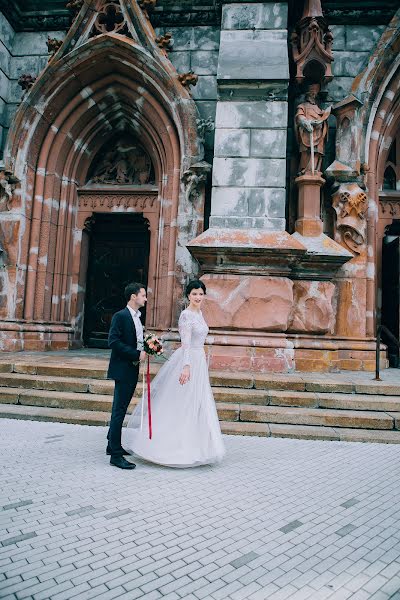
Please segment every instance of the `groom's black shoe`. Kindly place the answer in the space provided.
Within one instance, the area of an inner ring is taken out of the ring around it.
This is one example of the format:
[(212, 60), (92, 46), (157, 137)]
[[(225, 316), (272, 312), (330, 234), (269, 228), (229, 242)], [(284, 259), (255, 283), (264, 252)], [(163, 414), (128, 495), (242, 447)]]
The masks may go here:
[[(128, 451), (121, 447), (120, 452), (121, 455), (125, 456), (129, 456), (131, 454)], [(108, 443), (106, 450), (106, 455), (112, 456), (111, 455), (111, 449)]]
[(132, 469), (136, 468), (136, 464), (130, 462), (125, 459), (121, 456), (112, 456), (110, 460), (110, 464), (119, 468), (124, 469)]

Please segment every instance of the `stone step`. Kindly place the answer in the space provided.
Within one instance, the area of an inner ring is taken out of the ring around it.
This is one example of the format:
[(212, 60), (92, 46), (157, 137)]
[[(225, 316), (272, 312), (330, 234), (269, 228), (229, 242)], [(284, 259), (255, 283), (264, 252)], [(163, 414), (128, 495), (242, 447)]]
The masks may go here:
[[(293, 406), (267, 406), (252, 404), (216, 401), (219, 420), (264, 423), (273, 423), (340, 427), (370, 429), (398, 429), (400, 425), (400, 412), (396, 411), (389, 412), (322, 408), (308, 408)], [(19, 388), (1, 388), (0, 393), (0, 403), (5, 404), (12, 404), (26, 406), (33, 406), (71, 410), (111, 412), (112, 399), (110, 395), (93, 394), (76, 392), (63, 392), (44, 390), (34, 390)], [(137, 403), (137, 397), (132, 402), (132, 407)]]
[[(363, 381), (351, 380), (349, 375), (345, 378), (341, 376), (336, 378), (329, 373), (324, 377), (310, 373), (275, 374), (271, 373), (254, 375), (249, 373), (210, 372), (211, 384), (215, 387), (242, 388), (247, 389), (272, 390), (325, 393), (345, 393), (349, 394), (360, 393), (366, 395), (381, 395), (400, 396), (400, 385), (384, 381), (376, 382), (370, 374), (371, 379), (367, 382)], [(20, 361), (0, 363), (0, 373), (8, 373), (48, 376), (54, 379), (61, 378), (69, 378), (91, 380), (106, 381), (107, 362), (103, 360), (90, 361), (80, 360), (78, 365), (70, 364), (55, 363), (39, 364), (35, 362)], [(152, 378), (158, 372), (160, 365), (154, 362), (151, 366), (151, 374)]]
[[(106, 395), (72, 392), (61, 392), (45, 390), (29, 390), (21, 388), (9, 388), (8, 390), (0, 389), (0, 408), (2, 404), (11, 405), (16, 405), (29, 407), (34, 406), (53, 409), (60, 409), (76, 411), (81, 410), (85, 412), (90, 411), (99, 411), (105, 414), (110, 414), (112, 405), (112, 396)], [(239, 415), (240, 411), (239, 404), (217, 402), (217, 409), (220, 420), (239, 420)], [(131, 403), (128, 412), (130, 412), (137, 403), (137, 398), (134, 398)]]
[[(370, 430), (313, 426), (277, 424), (230, 422), (221, 422), (222, 433), (233, 435), (250, 435), (312, 440), (328, 440), (400, 444), (400, 431), (376, 430)], [(4, 404), (0, 406), (0, 418), (58, 422), (99, 426), (108, 426), (110, 413), (99, 411), (89, 411), (31, 406), (8, 405)]]
[[(350, 410), (391, 411), (400, 412), (400, 396), (384, 396), (359, 394), (303, 392), (288, 390), (268, 390), (240, 388), (235, 388), (213, 387), (215, 401), (276, 406), (293, 406), (315, 408), (330, 408)], [(10, 388), (23, 388), (27, 390), (45, 390), (66, 393), (77, 392), (112, 396), (115, 382), (108, 380), (86, 379), (80, 378), (58, 377), (12, 373), (0, 373), (0, 401), (9, 394)], [(141, 397), (142, 387), (139, 381), (134, 397)]]
[(279, 423), (297, 425), (310, 425), (353, 428), (370, 429), (384, 429), (391, 430), (398, 428), (400, 413), (392, 413), (368, 411), (341, 410), (312, 408), (272, 406), (265, 406), (243, 405), (240, 405), (240, 411), (239, 420), (246, 422)]
[(222, 432), (229, 435), (240, 435), (266, 437), (274, 437), (313, 440), (347, 441), (400, 444), (400, 431), (351, 429), (347, 428), (337, 428), (321, 426), (290, 425), (286, 424), (275, 424), (231, 422), (221, 422), (221, 428)]

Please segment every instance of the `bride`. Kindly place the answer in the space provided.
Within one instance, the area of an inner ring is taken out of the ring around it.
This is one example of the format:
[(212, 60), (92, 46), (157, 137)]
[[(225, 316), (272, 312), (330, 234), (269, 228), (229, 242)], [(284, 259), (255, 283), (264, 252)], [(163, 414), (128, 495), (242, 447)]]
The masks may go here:
[(141, 430), (141, 402), (137, 405), (129, 420), (126, 432), (126, 447), (137, 456), (151, 462), (172, 467), (190, 467), (218, 462), (223, 458), (225, 451), (216, 409), (209, 378), (208, 369), (204, 348), (204, 343), (209, 330), (200, 310), (206, 291), (203, 281), (195, 280), (187, 284), (186, 295), (190, 304), (181, 314), (179, 320), (179, 331), (181, 339), (181, 346), (161, 368), (151, 384), (152, 410), (152, 439), (149, 439), (148, 431), (147, 406), (143, 407), (144, 411), (143, 427)]

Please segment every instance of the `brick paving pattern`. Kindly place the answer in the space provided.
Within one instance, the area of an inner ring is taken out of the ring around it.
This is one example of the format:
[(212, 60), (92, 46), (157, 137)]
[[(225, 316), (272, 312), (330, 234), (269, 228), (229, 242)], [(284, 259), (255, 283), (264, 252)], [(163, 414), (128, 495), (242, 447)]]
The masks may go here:
[(0, 599), (105, 600), (119, 599), (209, 600), (327, 600), (400, 600), (400, 446), (394, 445), (225, 436), (228, 454), (222, 465), (182, 470), (167, 469), (137, 461), (137, 470), (125, 472), (109, 466), (105, 453), (105, 428), (54, 423), (2, 420), (0, 433), (1, 473), (0, 510)]

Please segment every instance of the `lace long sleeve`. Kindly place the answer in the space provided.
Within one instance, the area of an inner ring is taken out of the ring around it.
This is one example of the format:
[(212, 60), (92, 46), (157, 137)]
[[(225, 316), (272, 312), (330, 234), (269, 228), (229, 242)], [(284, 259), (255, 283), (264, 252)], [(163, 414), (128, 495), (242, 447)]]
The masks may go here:
[(181, 340), (181, 344), (183, 351), (183, 366), (190, 366), (191, 362), (190, 357), (190, 353), (192, 333), (192, 326), (193, 322), (188, 313), (182, 312), (179, 319), (178, 327)]

